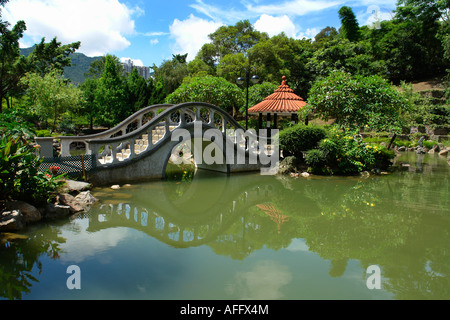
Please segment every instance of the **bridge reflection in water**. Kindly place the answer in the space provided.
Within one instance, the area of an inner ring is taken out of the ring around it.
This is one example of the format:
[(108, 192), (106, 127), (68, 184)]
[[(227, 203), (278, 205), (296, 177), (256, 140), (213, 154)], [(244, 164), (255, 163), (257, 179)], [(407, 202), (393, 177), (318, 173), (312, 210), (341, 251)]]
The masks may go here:
[[(210, 172), (199, 171), (194, 179), (187, 183), (171, 181), (135, 185), (116, 191), (108, 189), (95, 189), (93, 193), (102, 201), (75, 221), (75, 232), (68, 232), (74, 225), (65, 223), (61, 225), (39, 226), (22, 240), (0, 239), (0, 297), (19, 298), (38, 280), (43, 284), (32, 289), (37, 293), (59, 295), (61, 284), (59, 277), (52, 287), (45, 275), (61, 268), (62, 263), (56, 260), (84, 263), (83, 270), (89, 270), (96, 277), (104, 273), (103, 259), (112, 259), (117, 277), (125, 276), (118, 286), (119, 298), (124, 286), (129, 285), (128, 262), (133, 266), (133, 280), (142, 281), (139, 277), (147, 274), (149, 266), (154, 270), (171, 266), (167, 272), (170, 277), (183, 269), (186, 283), (191, 283), (191, 277), (207, 274), (206, 278), (209, 282), (211, 274), (227, 277), (238, 271), (240, 275), (249, 275), (251, 266), (256, 265), (261, 273), (251, 276), (264, 282), (268, 273), (264, 260), (275, 260), (292, 275), (291, 292), (286, 296), (297, 298), (313, 297), (317, 285), (321, 291), (318, 298), (328, 298), (329, 288), (335, 289), (332, 298), (359, 297), (373, 298), (373, 290), (367, 296), (364, 277), (369, 266), (377, 265), (382, 269), (383, 290), (392, 293), (396, 299), (450, 299), (449, 241), (450, 227), (449, 221), (448, 168), (446, 159), (426, 155), (420, 162), (416, 162), (417, 155), (411, 154), (411, 166), (389, 176), (353, 177), (311, 177), (307, 179), (295, 179), (261, 175), (204, 176)], [(109, 247), (105, 254), (94, 241), (106, 239), (108, 243), (112, 235), (123, 242), (124, 246)], [(80, 261), (71, 243), (90, 257), (94, 251), (98, 257)], [(206, 296), (213, 299), (220, 288), (212, 285)], [(135, 237), (136, 233), (121, 230), (121, 226), (144, 233), (142, 237)], [(360, 285), (354, 285), (357, 276), (366, 293), (360, 297)], [(189, 261), (190, 269), (185, 271), (185, 265), (174, 261)], [(194, 250), (171, 250), (195, 246), (199, 247)], [(279, 284), (279, 278), (271, 274), (271, 280)], [(179, 298), (179, 285), (172, 293)], [(155, 289), (156, 297), (160, 297), (160, 286)], [(187, 286), (186, 297), (191, 293), (192, 287)], [(112, 232), (96, 232), (110, 228)], [(85, 238), (84, 229), (90, 234)], [(222, 259), (223, 255), (232, 259)]]
[[(223, 236), (230, 227), (238, 222), (242, 223), (242, 230), (249, 228), (245, 220), (245, 213), (263, 206), (274, 208), (267, 200), (274, 188), (272, 179), (265, 184), (254, 184), (251, 174), (246, 185), (242, 183), (243, 179), (234, 179), (223, 174), (220, 178), (220, 183), (209, 184), (201, 180), (210, 178), (212, 182), (218, 174), (201, 170), (196, 174), (204, 177), (196, 178), (189, 182), (166, 182), (155, 188), (157, 184), (141, 185), (137, 190), (129, 190), (133, 195), (132, 201), (126, 199), (122, 200), (104, 201), (94, 213), (89, 215), (89, 232), (95, 232), (105, 229), (117, 227), (128, 227), (138, 230), (174, 247), (187, 247), (198, 246), (212, 242)], [(265, 212), (274, 222), (273, 227), (275, 232), (280, 233), (280, 225), (275, 212)], [(287, 219), (286, 215), (281, 215), (282, 219)], [(259, 181), (264, 180), (258, 175)]]

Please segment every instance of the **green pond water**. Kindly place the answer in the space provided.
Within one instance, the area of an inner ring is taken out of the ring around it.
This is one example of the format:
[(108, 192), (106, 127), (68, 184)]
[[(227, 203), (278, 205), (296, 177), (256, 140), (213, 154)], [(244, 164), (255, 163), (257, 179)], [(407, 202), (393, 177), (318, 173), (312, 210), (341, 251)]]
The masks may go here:
[[(450, 216), (449, 167), (446, 159), (437, 155), (406, 153), (397, 162), (399, 169), (390, 174), (366, 177), (321, 177), (297, 178), (248, 174), (227, 176), (199, 170), (191, 181), (158, 181), (127, 186), (115, 191), (108, 188), (96, 188), (91, 192), (101, 201), (88, 212), (71, 219), (47, 222), (32, 226), (14, 240), (4, 238), (0, 244), (0, 299), (191, 299), (266, 299), (450, 299)], [(367, 270), (371, 265), (379, 268), (380, 289), (369, 289), (367, 281), (373, 274)], [(79, 267), (78, 280), (81, 289), (69, 289), (67, 283), (72, 274), (67, 268), (74, 265)]]

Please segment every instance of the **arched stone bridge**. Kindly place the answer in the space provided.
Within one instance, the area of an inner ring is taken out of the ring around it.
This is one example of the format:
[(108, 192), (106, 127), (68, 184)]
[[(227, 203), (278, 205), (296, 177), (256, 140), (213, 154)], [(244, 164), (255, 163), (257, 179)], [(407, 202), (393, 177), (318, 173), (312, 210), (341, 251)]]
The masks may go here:
[(178, 157), (179, 151), (183, 152), (184, 157), (176, 160), (181, 161), (187, 161), (186, 154), (190, 154), (197, 168), (218, 171), (226, 173), (249, 171), (258, 171), (265, 168), (277, 168), (279, 155), (278, 144), (272, 140), (270, 145), (264, 131), (259, 136), (254, 132), (247, 132), (227, 113), (218, 107), (207, 103), (192, 102), (175, 105), (156, 105), (145, 108), (137, 112), (112, 129), (94, 135), (74, 137), (60, 137), (61, 145), (61, 157), (70, 156), (70, 146), (75, 143), (84, 145), (85, 153), (96, 156), (96, 171), (88, 175), (89, 182), (99, 185), (114, 183), (124, 183), (133, 181), (164, 178), (168, 161)]

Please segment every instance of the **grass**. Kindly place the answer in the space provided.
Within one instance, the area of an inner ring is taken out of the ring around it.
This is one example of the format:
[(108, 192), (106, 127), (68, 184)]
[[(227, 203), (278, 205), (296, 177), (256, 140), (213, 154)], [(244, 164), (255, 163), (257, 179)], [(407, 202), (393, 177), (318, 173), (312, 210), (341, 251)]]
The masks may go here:
[[(418, 146), (418, 140), (401, 140), (395, 139), (392, 145), (395, 146), (399, 147), (404, 146), (408, 148), (414, 147)], [(384, 137), (369, 137), (364, 139), (365, 143), (376, 144), (380, 145), (383, 141), (387, 146), (389, 144), (390, 140), (390, 138)], [(442, 144), (447, 147), (450, 147), (450, 140), (447, 140), (440, 142), (432, 140), (424, 140), (423, 142), (423, 146), (430, 149), (434, 147), (435, 145)]]

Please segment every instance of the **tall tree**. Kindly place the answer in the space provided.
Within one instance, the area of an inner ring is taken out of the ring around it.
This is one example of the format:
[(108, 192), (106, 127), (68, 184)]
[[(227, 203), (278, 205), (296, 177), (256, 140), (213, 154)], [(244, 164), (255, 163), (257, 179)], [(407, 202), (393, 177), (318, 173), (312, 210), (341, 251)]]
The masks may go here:
[(415, 38), (415, 43), (422, 48), (425, 53), (419, 61), (414, 61), (416, 66), (423, 70), (421, 76), (429, 76), (438, 73), (443, 73), (445, 69), (443, 63), (443, 39), (450, 31), (450, 22), (449, 17), (450, 9), (450, 0), (399, 0), (397, 4), (395, 19), (397, 23), (405, 25), (408, 30), (412, 33)]
[(167, 60), (162, 63), (160, 67), (153, 66), (154, 71), (155, 69), (154, 78), (162, 83), (163, 83), (166, 94), (166, 96), (174, 91), (181, 85), (184, 78), (189, 74), (186, 61), (183, 58), (184, 55), (174, 55), (172, 60)]
[(242, 92), (236, 84), (231, 83), (220, 77), (215, 77), (208, 76), (204, 77), (195, 77), (184, 83), (175, 91), (166, 98), (166, 103), (170, 103), (174, 104), (193, 101), (204, 102), (216, 105), (235, 116), (240, 108), (243, 104), (243, 96)]
[(100, 112), (100, 118), (103, 123), (109, 126), (115, 125), (116, 124), (123, 120), (132, 113), (127, 99), (125, 79), (122, 73), (118, 71), (117, 64), (117, 58), (111, 55), (106, 55), (104, 67), (101, 78), (99, 80), (95, 95), (95, 102), (98, 104)]
[(353, 11), (350, 7), (346, 6), (342, 6), (344, 7), (341, 7), (338, 13), (340, 18), (342, 27), (341, 28), (341, 33), (344, 37), (353, 42), (358, 40), (359, 38), (359, 25), (355, 15)]
[(255, 30), (252, 24), (247, 20), (237, 22), (235, 26), (222, 26), (213, 33), (209, 35), (211, 42), (204, 45), (196, 56), (201, 59), (206, 63), (212, 67), (221, 61), (221, 59), (227, 55), (240, 53), (246, 55), (249, 49), (259, 42), (266, 40), (269, 38), (267, 34)]
[(240, 76), (245, 76), (245, 74), (242, 74), (241, 70), (247, 66), (248, 66), (248, 60), (243, 53), (238, 53), (234, 54), (227, 54), (221, 59), (220, 63), (217, 67), (216, 71), (218, 76), (225, 78), (229, 82), (235, 83), (237, 78)]
[(338, 35), (336, 28), (328, 26), (323, 29), (315, 36), (314, 40), (314, 45), (320, 47), (326, 42), (329, 41), (336, 39)]
[(21, 39), (26, 28), (26, 25), (24, 21), (18, 21), (12, 29), (9, 29), (10, 24), (6, 21), (1, 20), (1, 8), (8, 0), (1, 0), (0, 3), (0, 114), (3, 111), (2, 106), (3, 100), (12, 94), (18, 87), (20, 79), (26, 72), (28, 64), (26, 58), (20, 55), (19, 46), (19, 39)]
[(35, 69), (35, 72), (42, 76), (54, 69), (61, 71), (63, 71), (66, 66), (71, 66), (71, 59), (69, 55), (77, 50), (80, 46), (81, 42), (76, 42), (64, 45), (59, 42), (55, 36), (49, 43), (45, 43), (45, 38), (42, 38), (41, 42), (37, 44), (32, 52), (29, 57)]
[(94, 118), (98, 118), (100, 109), (96, 100), (96, 92), (99, 81), (99, 78), (86, 78), (85, 80), (79, 87), (83, 94), (83, 102), (78, 110), (79, 115), (83, 116), (88, 120), (90, 125), (90, 129), (93, 130)]
[(127, 80), (128, 102), (130, 106), (133, 113), (137, 111), (146, 106), (147, 106), (151, 93), (152, 86), (152, 82), (148, 83), (144, 78), (140, 76), (138, 70), (135, 68), (133, 68), (132, 72), (128, 75)]

